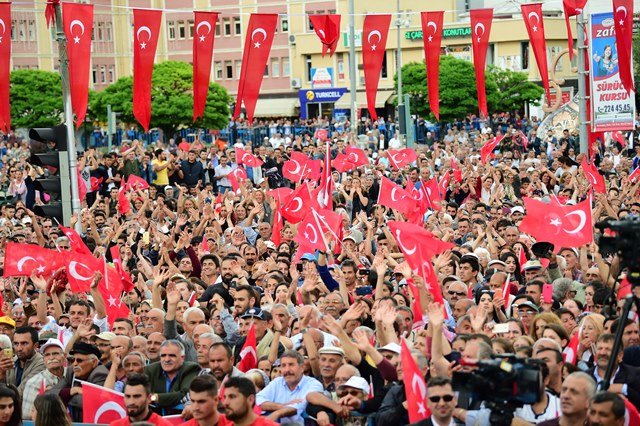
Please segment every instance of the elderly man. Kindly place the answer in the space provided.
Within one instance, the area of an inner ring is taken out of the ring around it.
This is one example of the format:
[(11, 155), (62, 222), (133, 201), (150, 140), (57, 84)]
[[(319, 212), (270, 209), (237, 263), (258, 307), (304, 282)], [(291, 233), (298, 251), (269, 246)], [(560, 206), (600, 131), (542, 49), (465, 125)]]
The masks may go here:
[(147, 340), (147, 344), (146, 355), (150, 363), (156, 362), (160, 360), (160, 349), (162, 344), (166, 339), (162, 333), (158, 332), (154, 332), (149, 335)]
[(283, 422), (297, 422), (302, 423), (302, 414), (305, 410), (307, 405), (306, 395), (310, 392), (321, 392), (323, 389), (322, 384), (315, 379), (303, 374), (304, 368), (304, 358), (300, 353), (293, 351), (287, 351), (280, 357), (281, 365), (281, 372), (282, 376), (275, 379), (261, 391), (257, 395), (256, 402), (263, 411), (272, 412), (268, 417), (272, 420)]
[(54, 393), (59, 395), (65, 404), (69, 407), (74, 422), (81, 422), (83, 418), (82, 407), (82, 387), (73, 382), (77, 379), (85, 381), (96, 385), (103, 386), (108, 375), (108, 371), (106, 367), (100, 363), (101, 352), (97, 347), (91, 344), (83, 342), (76, 342), (69, 353), (70, 355), (70, 364), (64, 376), (49, 392)]
[(559, 418), (539, 423), (537, 424), (544, 426), (567, 425), (581, 425), (586, 423), (590, 400), (594, 396), (596, 389), (596, 384), (592, 377), (588, 374), (584, 372), (573, 372), (563, 381), (560, 397), (562, 414)]
[(466, 284), (460, 281), (452, 281), (449, 285), (447, 290), (443, 296), (448, 302), (451, 307), (454, 307), (457, 302), (468, 297), (468, 290)]
[(23, 392), (22, 407), (22, 418), (26, 420), (31, 420), (33, 404), (43, 385), (46, 390), (56, 385), (62, 378), (64, 373), (65, 355), (64, 347), (59, 340), (51, 338), (46, 341), (41, 347), (41, 351), (44, 363), (46, 369), (37, 374), (26, 381)]
[[(614, 373), (611, 379), (608, 391), (622, 395), (637, 407), (640, 406), (640, 369), (621, 364), (623, 352), (619, 351), (614, 361)], [(597, 340), (595, 350), (595, 366), (589, 372), (598, 384), (604, 379), (606, 369), (611, 357), (615, 336), (611, 334), (601, 334)]]
[(188, 391), (190, 383), (200, 370), (200, 366), (196, 363), (185, 361), (185, 349), (181, 342), (174, 340), (167, 340), (161, 345), (160, 354), (160, 361), (147, 366), (145, 369), (145, 373), (150, 379), (152, 393), (151, 400), (155, 405), (154, 412), (164, 415), (180, 414), (182, 410), (182, 401)]
[(209, 366), (209, 356), (208, 356), (210, 347), (215, 343), (222, 342), (222, 339), (213, 332), (208, 332), (200, 335), (195, 339), (195, 346), (197, 357), (197, 361), (202, 369), (207, 369)]
[(185, 333), (179, 336), (177, 332), (176, 313), (178, 303), (182, 298), (175, 284), (170, 282), (167, 286), (167, 292), (166, 296), (167, 302), (167, 311), (164, 322), (164, 334), (167, 339), (175, 339), (181, 342), (185, 349), (186, 360), (194, 363), (197, 359), (193, 338), (193, 331), (195, 326), (206, 323), (204, 312), (200, 309), (196, 307), (188, 308), (183, 314), (183, 325)]

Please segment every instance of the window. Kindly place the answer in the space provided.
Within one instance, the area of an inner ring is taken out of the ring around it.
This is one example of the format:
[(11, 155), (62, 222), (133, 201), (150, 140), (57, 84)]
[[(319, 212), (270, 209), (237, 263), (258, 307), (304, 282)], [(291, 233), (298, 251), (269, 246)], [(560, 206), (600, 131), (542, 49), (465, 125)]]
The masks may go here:
[(528, 41), (520, 42), (521, 46), (521, 69), (526, 71), (529, 67), (529, 43)]
[(189, 39), (193, 39), (194, 35), (194, 21), (192, 20), (188, 20), (187, 23), (189, 38)]
[(487, 53), (486, 62), (486, 66), (494, 65), (495, 63), (495, 44), (491, 42), (488, 46)]
[(242, 66), (242, 62), (240, 61), (235, 61), (235, 67), (236, 79), (240, 79), (239, 78), (241, 74)]
[(280, 68), (279, 59), (275, 58), (271, 60), (271, 73), (272, 77), (279, 77), (280, 75)]
[(234, 17), (233, 19), (234, 29), (235, 35), (239, 36), (242, 34), (242, 30), (240, 18), (238, 17)]
[(93, 66), (92, 69), (92, 80), (93, 84), (96, 84), (97, 82), (97, 66)]
[(106, 68), (105, 66), (101, 66), (100, 69), (100, 73), (101, 83), (104, 84), (106, 83)]
[(232, 79), (233, 77), (233, 69), (232, 62), (230, 61), (225, 61), (225, 78), (228, 79)]
[(115, 69), (114, 65), (109, 65), (109, 71), (108, 69), (109, 75), (109, 82), (112, 83), (115, 81)]
[(226, 19), (223, 19), (224, 33), (225, 36), (231, 36), (231, 24), (229, 19), (228, 18), (224, 18)]
[(12, 20), (11, 29), (11, 40), (14, 41), (16, 40), (16, 36), (17, 22), (16, 20)]
[(176, 36), (175, 23), (175, 21), (168, 21), (168, 26), (167, 24), (168, 30), (168, 39), (171, 40), (175, 40)]
[(215, 77), (217, 80), (221, 80), (223, 77), (222, 63), (220, 61), (216, 61), (214, 66), (215, 72)]
[(35, 36), (36, 30), (36, 25), (35, 20), (29, 20), (28, 23), (28, 40), (31, 41), (36, 41), (36, 34)]
[(309, 16), (307, 19), (307, 30), (308, 32), (312, 32), (314, 31), (314, 27), (312, 22), (310, 18), (310, 17), (313, 13), (314, 12), (311, 11), (307, 12)]
[(265, 67), (263, 75), (264, 77), (268, 77), (269, 75), (269, 66), (268, 63)]
[(311, 74), (312, 64), (311, 55), (305, 55), (305, 71), (306, 80), (310, 82), (311, 80)]
[(104, 39), (104, 30), (103, 32), (104, 23), (99, 21), (97, 22), (96, 23), (96, 29), (95, 36), (97, 41), (103, 41)]
[(185, 21), (184, 21), (180, 20), (182, 21), (177, 21), (178, 34), (178, 38), (181, 39), (185, 39), (186, 37), (186, 30)]
[[(549, 64), (549, 68), (551, 68), (554, 58), (558, 56), (558, 55), (562, 49), (562, 47), (558, 46), (547, 46), (547, 63)], [(557, 64), (555, 71), (562, 72), (563, 70), (563, 60), (559, 60)]]
[(217, 21), (215, 27), (215, 34), (216, 36), (220, 36), (221, 32), (221, 25), (219, 21)]
[(286, 17), (281, 17), (281, 26), (282, 32), (288, 32), (288, 18)]
[(338, 79), (342, 79), (341, 80), (345, 78), (344, 67), (344, 54), (342, 53), (338, 53), (337, 56), (337, 65)]
[(19, 37), (19, 41), (26, 41), (26, 22), (23, 20), (19, 20), (19, 31), (18, 29)]
[(112, 41), (112, 23), (110, 22), (106, 22), (105, 25), (105, 33), (106, 41)]
[(381, 78), (383, 78), (383, 79), (388, 77), (387, 55), (387, 54), (386, 50), (384, 56), (383, 54), (383, 59), (381, 71)]
[(290, 75), (290, 61), (288, 57), (284, 57), (286, 58), (282, 58), (282, 76), (285, 77), (289, 77)]

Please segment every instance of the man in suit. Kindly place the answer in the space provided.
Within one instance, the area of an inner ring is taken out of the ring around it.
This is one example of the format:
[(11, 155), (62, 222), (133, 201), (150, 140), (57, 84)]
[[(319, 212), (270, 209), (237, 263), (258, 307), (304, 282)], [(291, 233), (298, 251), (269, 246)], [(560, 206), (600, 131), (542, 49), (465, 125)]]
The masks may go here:
[(453, 419), (453, 414), (457, 404), (457, 399), (453, 390), (451, 380), (447, 377), (436, 377), (429, 378), (427, 385), (428, 408), (432, 412), (431, 416), (413, 424), (413, 426), (444, 426), (454, 424)]
[(109, 372), (105, 366), (100, 363), (101, 352), (95, 345), (83, 342), (75, 342), (69, 354), (71, 358), (64, 377), (49, 391), (59, 395), (65, 405), (69, 407), (74, 422), (80, 422), (83, 420), (82, 405), (82, 388), (80, 384), (77, 380), (85, 381), (96, 385), (103, 386), (107, 377)]
[[(614, 367), (614, 373), (608, 391), (622, 395), (636, 406), (640, 406), (640, 369), (626, 365), (621, 363), (623, 355), (622, 350), (616, 355)], [(590, 370), (590, 374), (594, 377), (598, 386), (603, 381), (606, 369), (610, 359), (615, 337), (613, 334), (602, 334), (598, 339), (596, 344), (595, 361), (595, 366)]]

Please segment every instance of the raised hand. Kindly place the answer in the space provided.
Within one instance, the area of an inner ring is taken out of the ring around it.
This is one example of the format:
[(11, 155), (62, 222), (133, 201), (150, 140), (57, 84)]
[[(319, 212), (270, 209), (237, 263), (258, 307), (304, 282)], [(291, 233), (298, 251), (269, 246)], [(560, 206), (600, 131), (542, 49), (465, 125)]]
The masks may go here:
[(179, 292), (176, 287), (174, 282), (169, 282), (166, 287), (166, 298), (168, 305), (177, 305), (181, 298), (180, 292)]

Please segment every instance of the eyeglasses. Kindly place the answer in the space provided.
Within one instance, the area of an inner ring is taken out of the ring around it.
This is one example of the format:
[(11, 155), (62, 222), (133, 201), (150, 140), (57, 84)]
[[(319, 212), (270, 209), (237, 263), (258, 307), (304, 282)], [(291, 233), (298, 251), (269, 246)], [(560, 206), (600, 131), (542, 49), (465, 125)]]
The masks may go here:
[(454, 395), (447, 394), (449, 395), (437, 396), (432, 396), (428, 397), (429, 400), (434, 403), (439, 403), (441, 399), (445, 402), (450, 402), (454, 399)]
[(71, 357), (67, 359), (67, 360), (69, 364), (73, 364), (77, 363), (79, 364), (85, 362), (89, 360), (89, 358), (84, 359), (75, 357)]
[(341, 395), (344, 396), (349, 395), (357, 397), (360, 397), (361, 395), (361, 391), (355, 390), (347, 390), (349, 391), (345, 391), (341, 392)]

